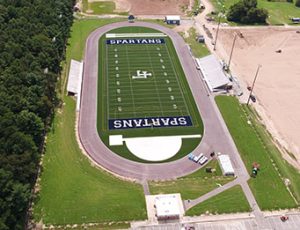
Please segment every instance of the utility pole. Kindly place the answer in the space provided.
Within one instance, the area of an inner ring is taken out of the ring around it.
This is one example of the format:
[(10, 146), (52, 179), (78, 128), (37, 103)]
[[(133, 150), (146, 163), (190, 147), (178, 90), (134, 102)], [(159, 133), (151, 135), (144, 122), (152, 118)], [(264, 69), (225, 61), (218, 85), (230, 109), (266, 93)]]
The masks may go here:
[(216, 34), (215, 42), (214, 43), (214, 47), (213, 49), (215, 52), (216, 48), (217, 41), (219, 30), (221, 17), (221, 13), (219, 13), (218, 24)]
[(229, 60), (228, 65), (228, 70), (230, 67), (231, 61), (234, 48), (237, 36), (237, 34), (235, 34), (232, 46)]
[(249, 96), (247, 102), (247, 107), (249, 105), (250, 99), (251, 96), (254, 88), (254, 86), (258, 75), (259, 69), (263, 66), (259, 64), (257, 68), (257, 70), (253, 81)]

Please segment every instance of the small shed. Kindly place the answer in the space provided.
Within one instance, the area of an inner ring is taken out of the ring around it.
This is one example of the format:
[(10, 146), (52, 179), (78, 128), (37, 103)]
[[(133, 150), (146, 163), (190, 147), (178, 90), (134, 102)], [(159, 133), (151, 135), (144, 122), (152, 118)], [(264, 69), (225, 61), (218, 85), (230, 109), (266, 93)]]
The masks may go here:
[(223, 154), (218, 156), (218, 160), (220, 164), (221, 169), (223, 173), (223, 175), (228, 176), (234, 176), (235, 174), (233, 167), (231, 163), (230, 157), (227, 155), (226, 155)]
[(133, 23), (135, 19), (134, 15), (129, 15), (128, 17), (128, 21), (132, 23)]
[(200, 43), (205, 43), (205, 39), (203, 35), (199, 35), (196, 37), (196, 41)]
[(180, 25), (180, 16), (178, 15), (169, 15), (165, 17), (165, 22), (168, 24), (173, 24)]

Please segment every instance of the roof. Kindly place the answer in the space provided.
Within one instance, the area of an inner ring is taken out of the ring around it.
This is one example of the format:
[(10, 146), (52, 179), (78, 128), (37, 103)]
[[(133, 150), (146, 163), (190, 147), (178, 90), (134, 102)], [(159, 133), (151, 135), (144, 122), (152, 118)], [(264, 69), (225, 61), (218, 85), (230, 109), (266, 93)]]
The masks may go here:
[(166, 18), (166, 20), (180, 20), (180, 16), (178, 15), (168, 15), (164, 18)]
[(204, 79), (209, 87), (210, 91), (217, 91), (219, 90), (230, 82), (228, 78), (224, 73), (220, 64), (217, 58), (213, 55), (210, 55), (200, 59), (196, 59), (197, 63), (199, 66), (203, 75)]
[(175, 216), (180, 215), (180, 210), (177, 198), (175, 195), (160, 195), (155, 198), (155, 202), (157, 217), (171, 216)]
[(227, 155), (219, 155), (218, 157), (220, 164), (221, 167), (224, 175), (229, 174), (234, 174), (234, 170), (232, 165), (231, 162), (230, 157)]
[(83, 64), (84, 63), (73, 60), (71, 60), (71, 62), (69, 74), (68, 78), (67, 91), (76, 94), (78, 94), (81, 89), (82, 76), (83, 68)]

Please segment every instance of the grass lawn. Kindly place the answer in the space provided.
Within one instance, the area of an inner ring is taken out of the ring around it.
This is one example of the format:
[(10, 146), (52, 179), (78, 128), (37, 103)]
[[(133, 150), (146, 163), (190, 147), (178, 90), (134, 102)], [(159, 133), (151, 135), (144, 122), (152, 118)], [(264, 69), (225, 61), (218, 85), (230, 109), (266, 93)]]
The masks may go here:
[[(295, 3), (281, 2), (273, 2), (265, 0), (258, 0), (258, 7), (261, 8), (265, 8), (269, 13), (269, 17), (267, 20), (268, 23), (272, 25), (285, 24), (292, 24), (291, 20), (288, 18), (293, 17), (300, 17), (300, 8), (296, 7)], [(217, 11), (221, 11), (223, 7), (222, 8), (223, 5), (226, 12), (227, 12), (230, 6), (239, 1), (240, 0), (211, 0), (212, 3)]]
[(199, 58), (204, 57), (210, 54), (210, 52), (206, 46), (205, 43), (200, 43), (195, 40), (196, 36), (197, 36), (195, 28), (190, 28), (188, 32), (189, 36), (187, 37), (183, 36), (186, 43), (189, 44), (190, 47), (192, 51), (194, 57)]
[(205, 173), (205, 167), (196, 171), (196, 172), (185, 177), (180, 178), (176, 180), (169, 181), (163, 182), (155, 182), (153, 181), (149, 182), (149, 188), (152, 195), (157, 194), (177, 193), (181, 193), (182, 199), (194, 199), (203, 195), (218, 187), (218, 183), (223, 185), (231, 181), (232, 181), (233, 177), (228, 177), (222, 176), (222, 173), (217, 161), (218, 160), (213, 160), (206, 165), (206, 167), (211, 167), (216, 169), (216, 172), (212, 173)]
[(145, 219), (146, 215), (145, 204), (142, 187), (140, 185), (123, 181), (118, 179), (103, 171), (91, 166), (89, 162), (79, 149), (75, 137), (74, 131), (75, 113), (75, 103), (71, 97), (64, 97), (65, 104), (61, 111), (57, 112), (53, 127), (47, 138), (47, 149), (43, 161), (43, 172), (41, 178), (41, 191), (35, 206), (35, 218), (37, 221), (41, 218), (45, 224), (63, 224), (93, 222), (99, 222), (122, 221), (136, 219)]
[(128, 12), (114, 12), (115, 8), (116, 8), (115, 3), (116, 2), (110, 1), (92, 2), (88, 2), (88, 0), (82, 0), (82, 11), (89, 14), (94, 15), (111, 14), (128, 15)]
[(198, 216), (202, 214), (209, 213), (217, 214), (226, 213), (249, 212), (250, 210), (250, 206), (240, 186), (238, 185), (237, 185), (233, 187), (197, 205), (188, 210), (185, 215), (190, 216)]
[[(117, 222), (119, 223), (109, 224), (111, 223), (95, 224), (91, 225), (89, 224), (84, 224), (76, 226), (78, 227), (72, 226), (63, 226), (63, 228), (65, 230), (81, 230), (85, 229), (92, 230), (110, 230), (117, 229), (115, 230), (125, 229), (129, 229), (130, 227), (130, 223), (128, 222), (129, 223), (121, 222)], [(63, 229), (58, 225), (57, 227), (51, 228), (53, 230)]]
[(94, 30), (104, 25), (116, 22), (123, 21), (124, 21), (124, 19), (116, 18), (114, 19), (105, 19), (101, 20), (97, 19), (90, 19), (74, 20), (73, 26), (71, 29), (71, 36), (68, 41), (67, 56), (67, 63), (69, 63), (71, 58), (77, 60), (82, 60), (86, 43), (86, 39), (89, 34)]
[[(141, 162), (145, 162), (131, 154), (124, 144), (124, 146), (109, 146), (109, 135), (121, 135), (127, 137), (159, 136), (193, 134), (203, 134), (203, 124), (186, 79), (174, 47), (170, 38), (166, 37), (162, 37), (165, 43), (157, 44), (137, 44), (107, 45), (105, 36), (102, 36), (99, 42), (100, 57), (99, 62), (99, 70), (98, 93), (98, 120), (97, 127), (103, 141), (108, 147), (118, 154), (129, 159)], [(108, 124), (108, 120), (125, 119), (171, 117), (178, 116), (189, 116), (192, 121), (192, 126), (170, 127), (166, 127), (162, 128), (158, 127), (118, 129), (109, 129)], [(178, 159), (191, 152), (199, 143), (201, 139), (197, 138), (195, 140), (191, 139), (185, 140), (179, 153), (174, 157), (165, 161)], [(160, 32), (149, 28), (141, 27), (124, 27), (110, 31), (110, 33), (147, 33)], [(139, 79), (132, 79), (136, 74), (137, 70), (146, 71), (152, 75), (150, 77)]]
[(85, 14), (86, 12), (87, 11), (89, 6), (88, 1), (89, 0), (82, 0), (82, 10)]
[(115, 6), (115, 2), (109, 1), (103, 1), (99, 2), (90, 2), (89, 5), (89, 9), (93, 11), (92, 15), (93, 14), (98, 14), (96, 15), (105, 14), (114, 14)]
[[(261, 209), (266, 210), (289, 208), (297, 207), (297, 205), (284, 184), (283, 178), (289, 178), (293, 184), (289, 188), (294, 192), (294, 196), (299, 200), (300, 188), (299, 184), (300, 180), (300, 176), (298, 172), (285, 162), (281, 157), (279, 152), (272, 143), (270, 138), (266, 133), (263, 128), (258, 122), (256, 118), (246, 105), (240, 105), (238, 101), (235, 97), (227, 96), (218, 96), (215, 100), (218, 105), (229, 130), (232, 136), (250, 175), (253, 162), (257, 162), (262, 166), (256, 178), (251, 178), (249, 182), (248, 182), (255, 197)], [(248, 119), (252, 123), (248, 125)]]
[[(75, 101), (70, 97), (64, 96), (62, 99), (64, 103), (63, 107), (57, 111), (53, 125), (47, 136), (47, 142), (46, 151), (43, 161), (43, 169), (40, 182), (41, 188), (40, 192), (34, 206), (34, 217), (37, 222), (41, 219), (46, 224), (76, 224), (95, 222), (102, 223), (124, 221), (137, 219), (141, 220), (146, 218), (145, 202), (142, 187), (137, 184), (123, 181), (103, 171), (91, 166), (89, 161), (81, 152), (77, 144), (74, 131), (75, 119)], [(82, 56), (86, 38), (91, 31), (100, 26), (116, 20), (84, 20), (74, 22), (67, 52), (67, 64), (71, 58), (80, 60)]]

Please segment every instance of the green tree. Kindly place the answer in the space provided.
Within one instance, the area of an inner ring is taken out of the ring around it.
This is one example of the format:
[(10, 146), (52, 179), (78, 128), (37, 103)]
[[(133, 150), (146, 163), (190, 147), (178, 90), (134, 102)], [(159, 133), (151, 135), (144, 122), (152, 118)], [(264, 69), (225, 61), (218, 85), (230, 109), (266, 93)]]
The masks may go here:
[(227, 20), (242, 23), (265, 23), (268, 16), (268, 14), (267, 10), (257, 8), (257, 0), (241, 0), (230, 7), (228, 12), (227, 15)]
[[(66, 44), (73, 18), (73, 9), (74, 0), (57, 0), (53, 1), (43, 0), (34, 1), (22, 0), (1, 0), (0, 7), (0, 124), (0, 229), (24, 229), (24, 217), (28, 206), (30, 190), (34, 184), (46, 128), (51, 124), (57, 99), (55, 90), (57, 78), (61, 70), (59, 65), (65, 53)], [(52, 37), (56, 38), (54, 43)], [(43, 71), (47, 68), (48, 72)]]
[(13, 229), (23, 229), (23, 225), (20, 224), (20, 220), (24, 220), (24, 211), (26, 210), (27, 206), (30, 196), (30, 188), (28, 184), (22, 184), (16, 181), (14, 181), (11, 173), (0, 168), (0, 213), (1, 213), (0, 220), (0, 229), (6, 230)]

